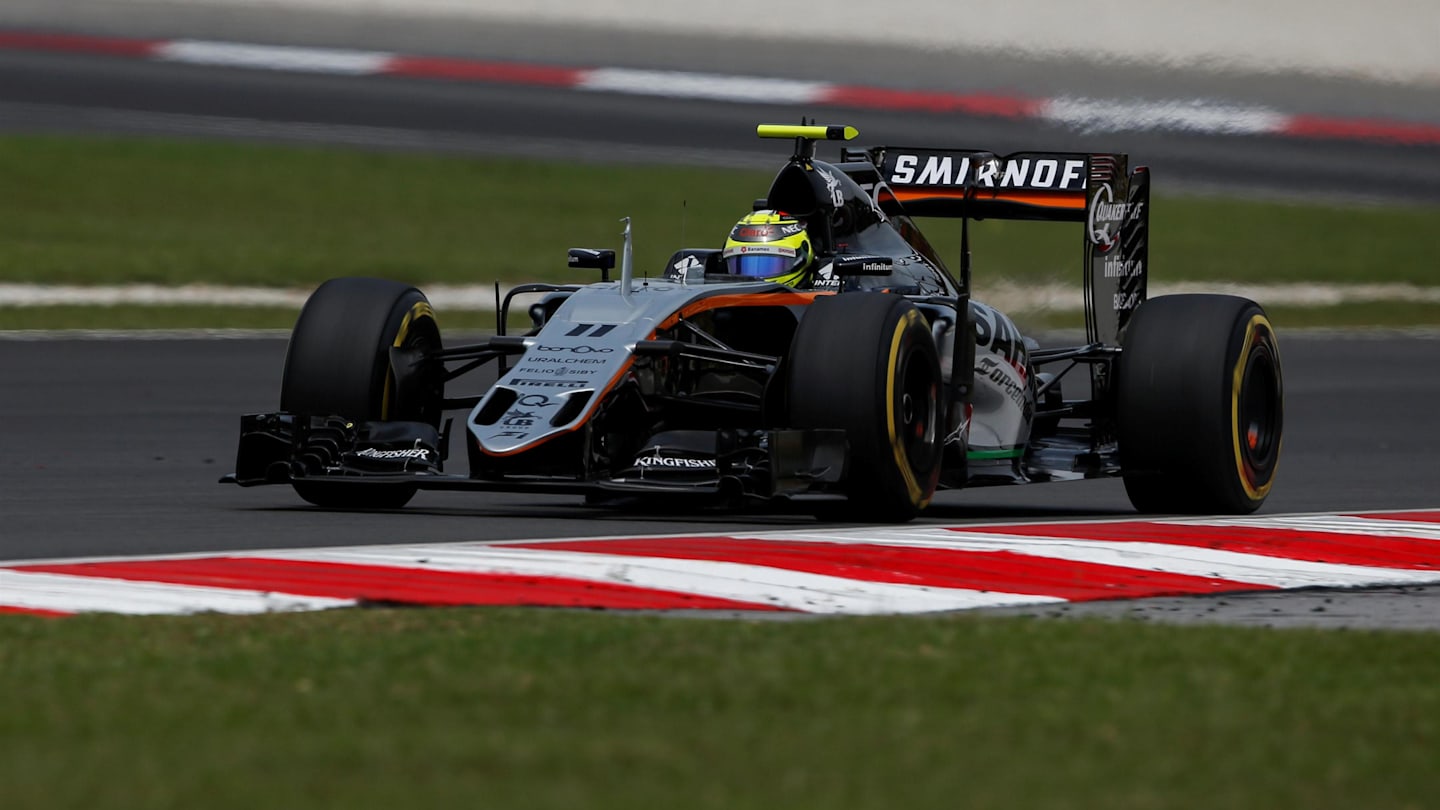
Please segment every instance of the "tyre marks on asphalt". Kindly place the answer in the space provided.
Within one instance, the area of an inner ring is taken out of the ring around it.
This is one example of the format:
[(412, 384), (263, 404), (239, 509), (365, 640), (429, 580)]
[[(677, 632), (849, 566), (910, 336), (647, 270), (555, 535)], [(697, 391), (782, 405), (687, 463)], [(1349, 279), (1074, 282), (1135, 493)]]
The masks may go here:
[(90, 612), (143, 614), (260, 613), (377, 605), (457, 606), (506, 605), (632, 610), (785, 611), (823, 614), (889, 614), (1317, 587), (1360, 587), (1440, 583), (1440, 509), (1387, 513), (1194, 519), (866, 528), (739, 535), (581, 539), (304, 549), (176, 557), (0, 563), (0, 613), (68, 614)]

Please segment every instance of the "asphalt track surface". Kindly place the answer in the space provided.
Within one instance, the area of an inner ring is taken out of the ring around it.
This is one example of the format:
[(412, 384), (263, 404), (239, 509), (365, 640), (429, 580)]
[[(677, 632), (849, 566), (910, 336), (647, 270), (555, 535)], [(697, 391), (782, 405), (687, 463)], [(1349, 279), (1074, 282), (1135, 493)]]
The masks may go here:
[[(307, 506), (285, 488), (238, 489), (214, 483), (231, 465), (239, 413), (273, 409), (284, 348), (283, 338), (248, 340), (0, 340), (0, 516), (0, 560), (358, 544), (761, 530), (814, 526), (808, 516), (768, 512), (651, 513), (586, 507), (575, 497), (424, 492), (403, 512), (331, 512)], [(815, 111), (787, 107), (608, 95), (532, 87), (303, 75), (126, 61), (96, 56), (0, 52), (0, 127), (10, 131), (214, 137), (357, 147), (583, 159), (772, 166), (776, 156), (749, 135), (754, 121), (792, 120)], [(1440, 390), (1440, 339), (1429, 336), (1283, 336), (1288, 410), (1281, 474), (1265, 513), (1433, 508), (1440, 488), (1440, 429), (1432, 415)], [(953, 115), (840, 111), (870, 142), (963, 145), (997, 149), (1126, 150), (1151, 165), (1161, 186), (1440, 203), (1440, 148), (1374, 143), (1158, 133), (1086, 134), (1031, 123)], [(761, 48), (738, 59), (748, 72), (862, 80), (891, 86), (983, 90), (1002, 84), (1019, 92), (1156, 93), (1165, 90), (1252, 103), (1287, 103), (1297, 112), (1383, 116), (1402, 110), (1414, 120), (1440, 121), (1434, 91), (1314, 81), (1306, 77), (1192, 77), (1018, 61), (924, 70), (915, 57), (820, 53), (801, 62)], [(231, 21), (217, 31), (214, 21), (136, 16), (72, 29), (129, 36), (202, 36), (311, 45), (380, 47), (570, 64), (620, 64), (736, 72), (736, 60), (694, 42), (588, 38), (585, 32), (450, 32), (392, 27), (385, 42), (371, 30)], [(1131, 606), (1070, 606), (1065, 613), (1128, 612), (1174, 619), (1440, 627), (1440, 590), (1147, 602)], [(943, 493), (922, 521), (937, 523), (1132, 515), (1119, 481), (1089, 482)]]
[[(1003, 152), (1025, 150), (1125, 151), (1152, 168), (1157, 188), (1273, 195), (1440, 203), (1440, 145), (1249, 135), (1216, 135), (1166, 131), (1084, 132), (1051, 123), (964, 114), (729, 102), (629, 95), (555, 87), (446, 81), (389, 76), (336, 76), (188, 65), (69, 53), (0, 51), (0, 130), (205, 137), (544, 158), (765, 167), (777, 165), (775, 148), (753, 138), (754, 122), (799, 120), (803, 114), (858, 126), (865, 144), (970, 146)], [(1302, 76), (1172, 81), (1163, 89), (1227, 103), (1274, 103), (1283, 96), (1292, 112), (1387, 116), (1420, 122), (1440, 121), (1440, 105), (1433, 90), (1323, 82)], [(563, 62), (554, 51), (558, 35), (524, 41), (543, 43), (528, 52), (528, 64), (682, 65), (688, 70), (723, 69), (712, 48), (668, 41), (665, 48), (619, 52), (612, 36), (597, 47), (580, 33), (569, 32), (574, 47)], [(752, 45), (728, 69), (749, 75), (811, 78), (828, 64), (827, 79), (881, 86), (902, 80), (892, 63), (916, 59), (806, 58), (781, 75), (777, 48)], [(1123, 77), (1097, 68), (1080, 69), (1066, 86), (1046, 78), (1065, 71), (1021, 61), (994, 69), (966, 71), (963, 62), (943, 65), (945, 75), (984, 75), (988, 81), (1011, 81), (1010, 93), (1071, 91), (1124, 99)], [(521, 58), (513, 44), (482, 51), (485, 59)], [(996, 91), (971, 80), (947, 85), (953, 91)], [(908, 89), (934, 82), (917, 64)], [(1159, 94), (1154, 76), (1131, 81)], [(868, 66), (890, 65), (871, 74)]]
[[(585, 506), (577, 496), (422, 491), (409, 508), (396, 512), (331, 512), (303, 504), (287, 487), (240, 488), (216, 483), (232, 466), (240, 414), (276, 408), (285, 339), (111, 339), (0, 339), (0, 423), (6, 431), (0, 461), (1, 560), (398, 542), (476, 541), (543, 537), (705, 532), (815, 526), (810, 516), (760, 511), (656, 514)], [(1281, 471), (1264, 513), (1434, 508), (1440, 486), (1440, 429), (1432, 410), (1440, 395), (1440, 334), (1417, 335), (1282, 335), (1287, 410)], [(1118, 480), (1098, 480), (943, 492), (921, 521), (939, 523), (1134, 515)], [(463, 451), (452, 455), (463, 470)]]

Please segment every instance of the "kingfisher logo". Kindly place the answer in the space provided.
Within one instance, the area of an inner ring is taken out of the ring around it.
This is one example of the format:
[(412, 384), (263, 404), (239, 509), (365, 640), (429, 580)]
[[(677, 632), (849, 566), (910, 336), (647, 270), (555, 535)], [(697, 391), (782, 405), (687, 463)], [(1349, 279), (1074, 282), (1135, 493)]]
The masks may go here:
[(690, 458), (666, 456), (656, 453), (652, 455), (635, 458), (635, 466), (641, 468), (656, 468), (705, 469), (716, 469), (716, 463), (714, 459), (700, 458)]

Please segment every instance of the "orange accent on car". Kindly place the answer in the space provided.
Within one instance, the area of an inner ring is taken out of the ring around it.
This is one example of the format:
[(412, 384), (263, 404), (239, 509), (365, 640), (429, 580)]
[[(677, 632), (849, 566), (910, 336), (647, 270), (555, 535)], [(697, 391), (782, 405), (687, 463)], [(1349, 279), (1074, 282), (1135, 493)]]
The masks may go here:
[(657, 326), (657, 331), (672, 327), (680, 320), (705, 311), (730, 307), (788, 306), (794, 305), (807, 306), (813, 303), (817, 297), (836, 294), (832, 292), (809, 292), (787, 291), (764, 294), (749, 293), (717, 295), (696, 300), (669, 316)]
[[(1078, 192), (1054, 192), (1032, 191), (1027, 192), (985, 189), (975, 189), (969, 198), (978, 201), (991, 201), (1008, 202), (1047, 208), (1055, 208), (1071, 210), (1084, 210), (1086, 206), (1085, 194)], [(896, 189), (892, 192), (902, 203), (930, 199), (966, 199), (967, 189), (929, 189), (922, 191), (906, 189)]]

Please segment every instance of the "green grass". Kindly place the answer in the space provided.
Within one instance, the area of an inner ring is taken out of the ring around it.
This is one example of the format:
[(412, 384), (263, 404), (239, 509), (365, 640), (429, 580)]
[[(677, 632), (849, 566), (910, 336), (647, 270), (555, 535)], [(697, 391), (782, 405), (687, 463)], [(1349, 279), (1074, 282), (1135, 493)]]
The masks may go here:
[[(1334, 306), (1308, 307), (1286, 306), (1266, 306), (1267, 314), (1282, 336), (1286, 331), (1300, 329), (1327, 329), (1415, 327), (1430, 328), (1440, 327), (1440, 306), (1426, 302), (1397, 301), (1393, 302), (1366, 302)], [(1056, 329), (1078, 329), (1084, 327), (1084, 317), (1082, 312), (1022, 312), (1010, 313), (1025, 334)], [(0, 309), (0, 324), (4, 321), (5, 313)]]
[[(634, 217), (638, 266), (657, 269), (678, 245), (719, 245), (736, 218), (767, 188), (771, 172), (644, 166), (626, 167), (198, 142), (6, 136), (0, 139), (0, 173), (7, 190), (0, 198), (0, 280), (48, 283), (190, 282), (307, 287), (334, 275), (380, 275), (418, 283), (577, 278), (563, 266), (567, 246), (617, 246), (621, 215)], [(1354, 207), (1178, 197), (1166, 194), (1160, 177), (1152, 220), (1153, 278), (1166, 280), (1440, 282), (1434, 260), (1440, 249), (1435, 208), (1387, 206)], [(991, 221), (976, 225), (976, 272), (986, 278), (1077, 279), (1082, 229), (1075, 225)], [(949, 258), (958, 252), (958, 227), (942, 221), (932, 229), (938, 248)]]
[(696, 244), (717, 243), (765, 185), (765, 174), (652, 167), (630, 168), (211, 143), (23, 137), (0, 137), (0, 174), (9, 189), (0, 198), (6, 239), (0, 245), (0, 280), (39, 283), (91, 284), (137, 282), (176, 284), (188, 282), (307, 287), (336, 275), (375, 275), (408, 281), (482, 283), (550, 278), (590, 281), (594, 273), (567, 271), (564, 253), (569, 246), (617, 246), (624, 216), (634, 216), (638, 262), (657, 268), (686, 234)]
[[(1379, 205), (1345, 207), (1338, 204), (1258, 201), (1210, 197), (1183, 197), (1166, 194), (1159, 178), (1150, 221), (1152, 282), (1205, 281), (1269, 284), (1290, 283), (1367, 283), (1402, 282), (1425, 286), (1439, 286), (1440, 229), (1434, 224), (1440, 208)], [(1083, 228), (1071, 223), (1039, 223), (1012, 221), (985, 221), (974, 226), (972, 250), (977, 278), (1002, 277), (1028, 281), (1056, 281), (1080, 283)], [(932, 238), (947, 259), (958, 254), (958, 226), (952, 222), (940, 222), (941, 238)], [(928, 222), (927, 235), (938, 230)]]
[[(0, 282), (67, 284), (206, 283), (306, 288), (338, 275), (375, 275), (422, 284), (592, 280), (593, 274), (564, 267), (565, 248), (578, 245), (618, 247), (621, 215), (634, 217), (637, 267), (657, 272), (676, 246), (720, 245), (731, 224), (768, 186), (771, 172), (646, 166), (628, 167), (202, 142), (4, 135), (0, 142)], [(1160, 177), (1152, 218), (1152, 279), (1166, 281), (1381, 282), (1439, 285), (1440, 229), (1432, 227), (1436, 208), (1390, 206), (1341, 207), (1169, 196)], [(977, 222), (973, 235), (977, 286), (1002, 278), (1079, 284), (1082, 229), (1072, 223)], [(268, 309), (104, 307), (20, 309), (0, 305), (0, 328), (289, 326), (295, 314)], [(1434, 307), (1400, 307), (1305, 315), (1307, 323), (1434, 323)], [(925, 225), (942, 256), (958, 256), (958, 223), (932, 220)], [(465, 327), (488, 324), (487, 315), (447, 317)]]
[(796, 808), (817, 807), (1375, 808), (1431, 806), (1440, 784), (1440, 635), (1298, 631), (953, 617), (744, 622), (529, 610), (373, 611), (266, 617), (7, 619), (0, 621), (0, 802), (6, 807), (258, 807)]

